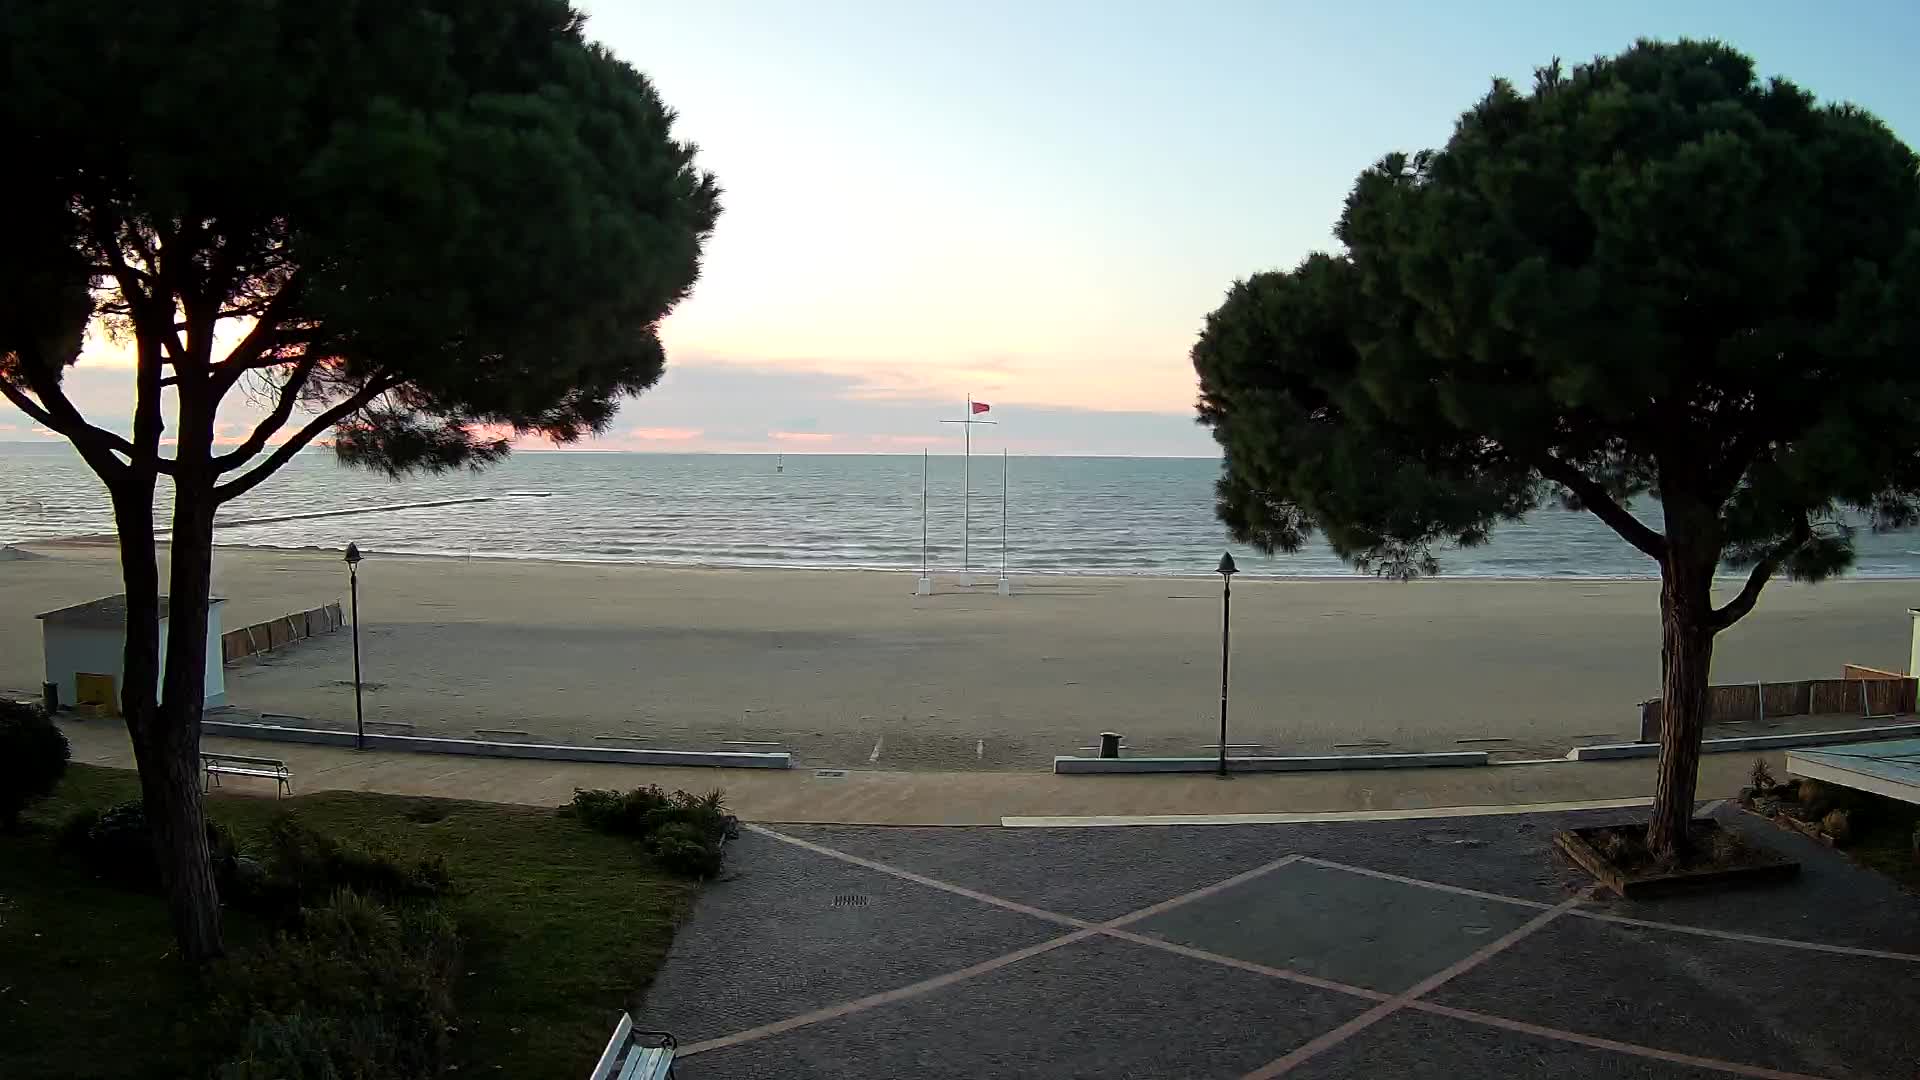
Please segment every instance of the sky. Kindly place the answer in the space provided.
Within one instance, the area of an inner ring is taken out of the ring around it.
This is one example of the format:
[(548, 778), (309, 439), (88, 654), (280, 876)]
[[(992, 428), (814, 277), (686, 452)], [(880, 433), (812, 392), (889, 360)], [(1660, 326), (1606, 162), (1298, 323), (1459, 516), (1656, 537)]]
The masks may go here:
[[(651, 4), (586, 2), (589, 34), (650, 75), (727, 193), (695, 293), (664, 323), (669, 369), (660, 386), (626, 405), (598, 448), (665, 451), (910, 452), (958, 449), (953, 426), (969, 394), (994, 408), (977, 447), (1021, 453), (1213, 456), (1211, 437), (1192, 421), (1196, 384), (1187, 354), (1204, 318), (1235, 280), (1332, 247), (1331, 227), (1355, 175), (1386, 152), (1436, 146), (1497, 74), (1525, 83), (1536, 65), (1618, 52), (1638, 37), (1720, 37), (1822, 97), (1867, 106), (1911, 143), (1920, 138), (1920, 3), (1894, 0), (1818, 5), (1761, 0), (1565, 5), (1532, 2), (1327, 4), (1323, 3), (806, 2)], [(126, 428), (125, 349), (97, 337), (70, 378), (74, 396), (105, 426)], [(0, 440), (35, 437), (30, 422), (0, 402)], [(243, 403), (221, 415), (228, 436), (242, 434), (258, 407)]]

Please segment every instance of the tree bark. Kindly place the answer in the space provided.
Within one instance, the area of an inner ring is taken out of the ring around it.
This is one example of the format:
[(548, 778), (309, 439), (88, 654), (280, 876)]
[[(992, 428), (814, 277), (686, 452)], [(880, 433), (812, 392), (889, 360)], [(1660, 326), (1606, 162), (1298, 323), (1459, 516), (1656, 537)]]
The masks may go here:
[(1711, 598), (1712, 573), (1718, 559), (1702, 556), (1694, 557), (1677, 545), (1663, 565), (1662, 612), (1662, 656), (1663, 674), (1661, 744), (1656, 791), (1647, 837), (1648, 849), (1661, 859), (1680, 861), (1688, 855), (1688, 836), (1696, 790), (1701, 744), (1708, 712), (1711, 663), (1715, 634)]
[[(143, 806), (173, 927), (184, 957), (196, 965), (218, 957), (223, 950), (217, 892), (212, 875), (199, 782), (198, 757), (199, 726), (197, 708), (189, 725), (179, 723), (178, 713), (165, 710), (160, 692), (159, 584), (153, 520), (154, 475), (132, 476), (112, 489), (127, 605), (120, 697), (141, 783)], [(179, 668), (183, 657), (190, 660), (203, 683), (205, 609), (201, 604), (200, 645), (187, 649), (177, 644), (183, 619), (193, 605), (170, 596), (168, 668)]]
[(183, 384), (180, 391), (180, 426), (175, 462), (175, 503), (170, 542), (169, 625), (165, 670), (148, 759), (141, 762), (143, 785), (166, 894), (180, 944), (189, 962), (200, 964), (221, 954), (223, 947), (218, 890), (211, 863), (198, 767), (205, 684), (215, 498), (211, 462), (212, 414), (199, 387)]

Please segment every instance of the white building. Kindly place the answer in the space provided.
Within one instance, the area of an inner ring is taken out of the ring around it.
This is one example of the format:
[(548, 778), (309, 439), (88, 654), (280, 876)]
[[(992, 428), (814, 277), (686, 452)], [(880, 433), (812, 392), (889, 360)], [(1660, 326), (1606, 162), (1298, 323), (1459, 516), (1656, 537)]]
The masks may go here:
[[(118, 713), (127, 612), (125, 594), (118, 594), (36, 616), (42, 622), (45, 681), (58, 687), (58, 699), (63, 708), (92, 703), (104, 704), (110, 712)], [(211, 599), (204, 655), (205, 673), (205, 706), (211, 709), (225, 704), (222, 640), (222, 598)], [(167, 646), (169, 604), (166, 596), (159, 597), (159, 637), (161, 680), (164, 676)]]

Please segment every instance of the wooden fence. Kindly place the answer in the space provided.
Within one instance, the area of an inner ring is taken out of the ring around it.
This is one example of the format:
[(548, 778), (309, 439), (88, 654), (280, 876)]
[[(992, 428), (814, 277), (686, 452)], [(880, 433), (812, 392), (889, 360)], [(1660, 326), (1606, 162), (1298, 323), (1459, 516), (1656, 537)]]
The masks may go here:
[(337, 602), (227, 632), (222, 637), (223, 661), (229, 663), (251, 656), (272, 651), (314, 635), (331, 632), (345, 625), (341, 603)]
[[(1751, 721), (1790, 715), (1847, 714), (1858, 717), (1914, 713), (1920, 680), (1908, 676), (1847, 664), (1844, 678), (1710, 686), (1708, 724)], [(1663, 712), (1660, 698), (1642, 703), (1641, 742), (1659, 741)]]

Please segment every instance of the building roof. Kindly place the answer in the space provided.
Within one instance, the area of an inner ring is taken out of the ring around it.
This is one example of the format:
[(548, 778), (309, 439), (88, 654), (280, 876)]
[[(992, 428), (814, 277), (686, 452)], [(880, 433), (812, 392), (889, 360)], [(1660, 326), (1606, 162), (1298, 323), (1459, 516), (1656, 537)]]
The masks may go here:
[[(119, 628), (125, 625), (127, 613), (126, 594), (122, 593), (36, 615), (37, 619), (64, 625)], [(163, 620), (169, 616), (169, 601), (167, 595), (158, 596), (159, 617)], [(208, 604), (223, 603), (223, 598), (211, 597)]]

